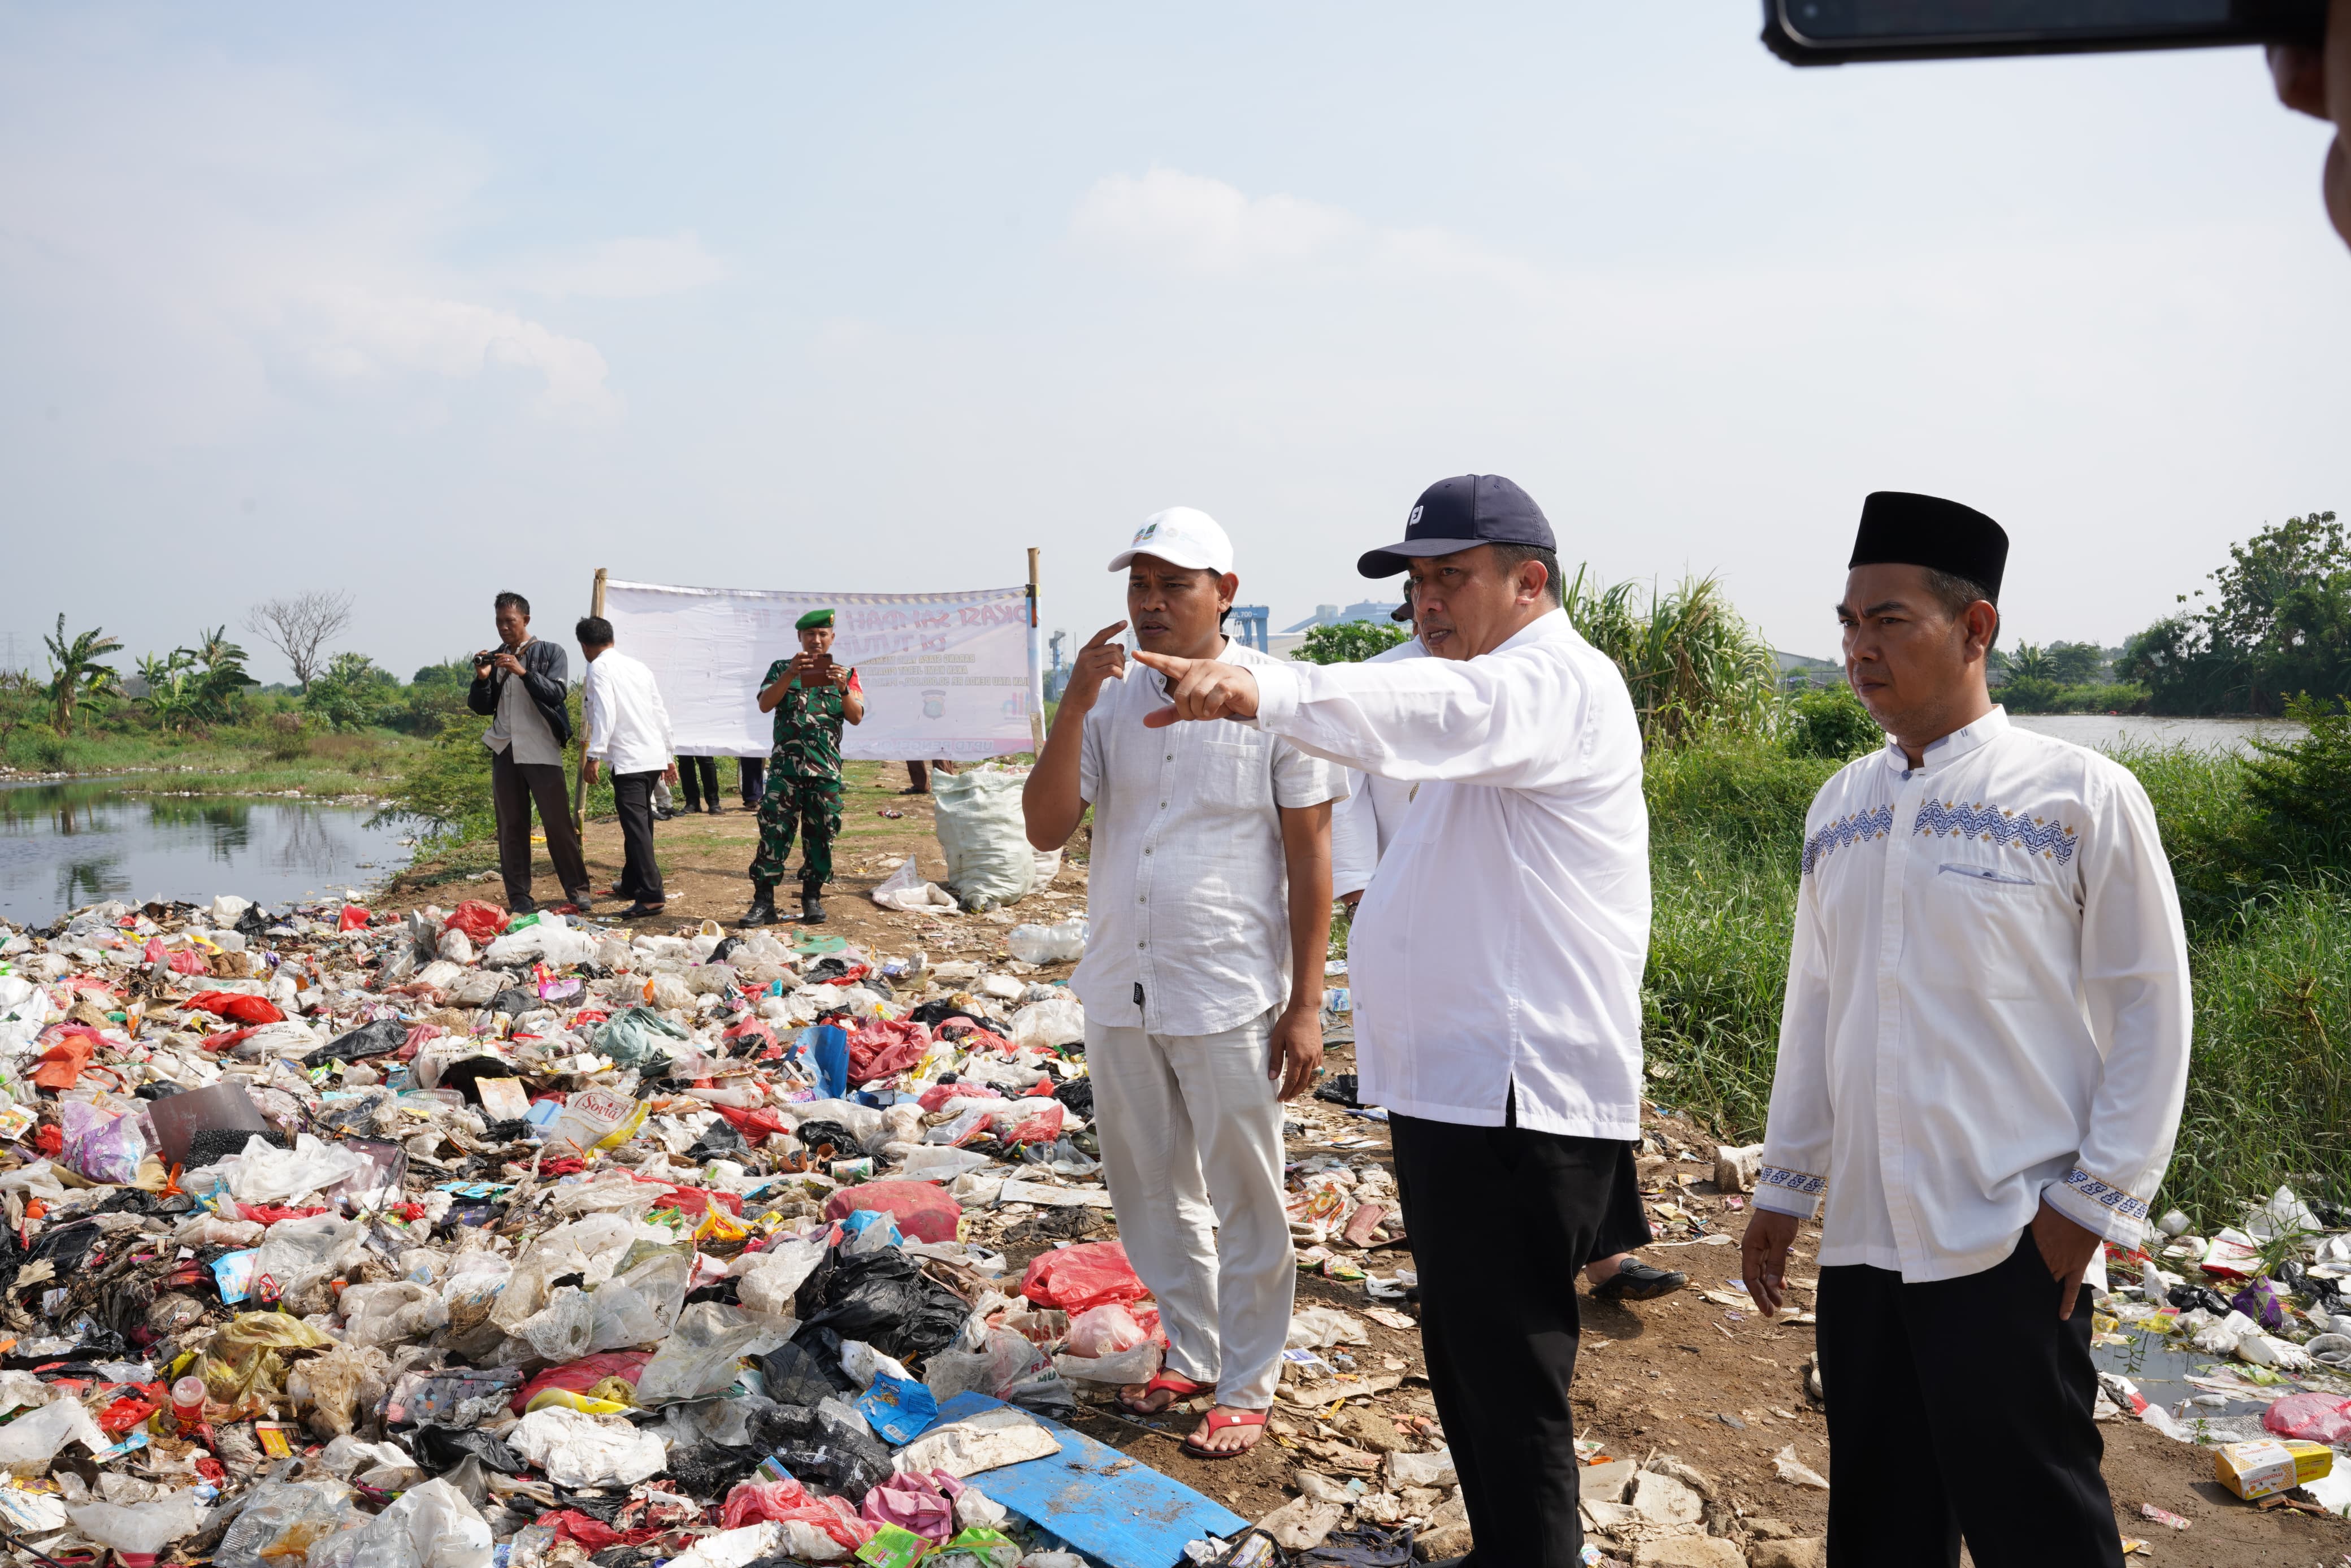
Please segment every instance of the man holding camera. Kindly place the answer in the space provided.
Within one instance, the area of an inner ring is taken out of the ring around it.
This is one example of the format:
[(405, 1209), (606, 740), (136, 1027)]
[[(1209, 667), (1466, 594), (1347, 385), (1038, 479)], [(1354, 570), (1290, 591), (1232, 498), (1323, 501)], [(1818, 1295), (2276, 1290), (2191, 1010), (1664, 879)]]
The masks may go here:
[(755, 899), (740, 924), (749, 928), (776, 923), (775, 889), (784, 877), (796, 831), (802, 841), (800, 922), (823, 923), (820, 892), (831, 874), (831, 843), (841, 828), (841, 726), (862, 723), (866, 703), (855, 669), (832, 661), (833, 610), (810, 611), (795, 622), (802, 651), (789, 660), (776, 660), (767, 673), (758, 699), (760, 711), (774, 714), (774, 747), (758, 810), (759, 849), (750, 869)]
[(508, 908), (521, 914), (537, 908), (531, 889), (531, 809), (535, 800), (552, 862), (573, 910), (585, 910), (591, 903), (590, 881), (565, 787), (563, 749), (569, 738), (567, 659), (559, 644), (534, 639), (528, 631), (530, 608), (525, 597), (508, 591), (495, 597), (496, 623), (501, 642), (497, 649), (477, 653), (467, 701), (470, 711), (495, 718), (483, 741), (492, 753), (492, 784), (502, 880)]

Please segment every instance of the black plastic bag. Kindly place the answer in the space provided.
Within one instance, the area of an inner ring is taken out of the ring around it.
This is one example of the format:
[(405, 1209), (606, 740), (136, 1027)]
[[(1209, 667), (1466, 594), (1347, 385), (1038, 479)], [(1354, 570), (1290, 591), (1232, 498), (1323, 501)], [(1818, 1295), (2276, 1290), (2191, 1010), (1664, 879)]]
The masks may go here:
[(261, 938), (274, 923), (274, 919), (257, 904), (249, 906), (238, 918), (233, 928), (250, 941)]
[(916, 1005), (907, 1015), (908, 1019), (935, 1029), (947, 1019), (958, 1016), (970, 1016), (972, 1009), (958, 1004), (951, 995)]
[(494, 1014), (517, 1016), (545, 1007), (546, 1003), (532, 990), (518, 986), (509, 988), (499, 992), (490, 1000), (487, 1010)]
[(346, 1033), (304, 1058), (306, 1067), (319, 1068), (336, 1061), (350, 1062), (397, 1051), (405, 1045), (411, 1026), (396, 1018), (378, 1019)]
[(1413, 1561), (1414, 1527), (1405, 1526), (1392, 1532), (1367, 1526), (1354, 1530), (1333, 1531), (1323, 1542), (1294, 1557), (1299, 1568), (1406, 1568)]
[(667, 1462), (667, 1473), (687, 1498), (721, 1500), (734, 1486), (749, 1476), (763, 1458), (761, 1450), (752, 1447), (732, 1447), (708, 1442), (673, 1450)]
[(772, 1455), (792, 1476), (807, 1484), (819, 1484), (856, 1500), (893, 1472), (890, 1450), (865, 1431), (813, 1408), (779, 1405), (757, 1417), (753, 1428), (754, 1446)]
[(1094, 1087), (1089, 1075), (1061, 1081), (1052, 1089), (1052, 1097), (1063, 1104), (1068, 1111), (1089, 1121), (1094, 1117)]
[(713, 950), (706, 963), (726, 963), (731, 961), (731, 956), (743, 944), (740, 937), (730, 936), (722, 939)]
[[(789, 1343), (757, 1358), (767, 1396), (780, 1405), (807, 1406), (811, 1409), (824, 1398), (848, 1390), (843, 1385), (853, 1386), (844, 1375), (837, 1383), (821, 1358), (808, 1346)], [(833, 1366), (838, 1369), (837, 1350)]]
[(1359, 1076), (1353, 1073), (1335, 1074), (1324, 1084), (1314, 1091), (1314, 1098), (1349, 1109), (1363, 1109), (1358, 1098)]
[(794, 1134), (805, 1149), (812, 1153), (828, 1144), (842, 1157), (852, 1157), (863, 1152), (860, 1142), (848, 1128), (836, 1122), (820, 1118), (813, 1118), (800, 1124)]
[(715, 1158), (733, 1158), (748, 1153), (749, 1146), (739, 1130), (721, 1115), (707, 1128), (687, 1152), (689, 1159), (697, 1163), (704, 1163)]
[(408, 1434), (409, 1446), (420, 1467), (432, 1475), (439, 1475), (455, 1468), (469, 1457), (479, 1459), (486, 1468), (511, 1476), (521, 1474), (528, 1466), (502, 1439), (483, 1430), (423, 1425)]
[(800, 1333), (826, 1328), (844, 1338), (862, 1341), (901, 1362), (927, 1355), (956, 1342), (970, 1312), (961, 1298), (922, 1275), (914, 1260), (893, 1248), (860, 1256), (832, 1255), (833, 1269), (824, 1281), (817, 1311), (803, 1317)]

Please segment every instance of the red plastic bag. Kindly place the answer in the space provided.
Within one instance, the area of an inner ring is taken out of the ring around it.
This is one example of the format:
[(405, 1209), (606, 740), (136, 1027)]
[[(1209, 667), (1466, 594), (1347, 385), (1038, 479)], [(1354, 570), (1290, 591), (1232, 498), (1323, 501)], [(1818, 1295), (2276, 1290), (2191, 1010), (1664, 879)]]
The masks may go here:
[(794, 1479), (774, 1482), (746, 1479), (730, 1491), (723, 1507), (722, 1522), (730, 1530), (752, 1523), (797, 1521), (812, 1524), (841, 1546), (852, 1552), (873, 1535), (876, 1527), (861, 1518), (845, 1500), (835, 1497), (817, 1499)]
[(778, 1133), (790, 1133), (794, 1127), (778, 1112), (768, 1109), (749, 1110), (723, 1105), (712, 1105), (708, 1108), (714, 1110), (732, 1124), (749, 1142), (759, 1143)]
[(525, 1412), (531, 1399), (547, 1389), (561, 1389), (582, 1394), (608, 1378), (618, 1377), (633, 1387), (643, 1369), (655, 1353), (649, 1351), (600, 1353), (543, 1372), (525, 1384), (513, 1398), (512, 1408), (518, 1415)]
[(1113, 1303), (1087, 1310), (1071, 1317), (1067, 1338), (1068, 1354), (1091, 1359), (1119, 1354), (1145, 1343), (1151, 1336), (1124, 1305)]
[(992, 1086), (970, 1082), (936, 1084), (924, 1091), (919, 1099), (920, 1107), (926, 1114), (938, 1113), (950, 1100), (962, 1098), (974, 1099), (1000, 1099), (1005, 1097)]
[(30, 1079), (40, 1087), (61, 1091), (76, 1088), (80, 1072), (86, 1068), (102, 1040), (98, 1031), (87, 1025), (57, 1025), (43, 1037), (52, 1042), (37, 1061)]
[(363, 907), (347, 904), (340, 912), (338, 929), (342, 932), (363, 928), (370, 924), (371, 917), (371, 913)]
[(454, 929), (463, 931), (476, 947), (482, 947), (504, 933), (508, 918), (507, 913), (501, 907), (479, 900), (465, 900), (444, 920), (444, 931)]
[(1144, 1299), (1150, 1293), (1133, 1269), (1121, 1243), (1115, 1241), (1081, 1244), (1040, 1255), (1030, 1263), (1021, 1281), (1021, 1294), (1036, 1304), (1076, 1313), (1102, 1305)]
[(2263, 1413), (2262, 1425), (2267, 1430), (2287, 1437), (2336, 1446), (2351, 1437), (2351, 1400), (2326, 1394), (2304, 1393), (2285, 1396), (2273, 1403)]
[(923, 1242), (955, 1241), (961, 1215), (961, 1206), (934, 1183), (909, 1181), (879, 1181), (837, 1190), (827, 1201), (822, 1211), (825, 1220), (839, 1222), (853, 1212), (871, 1210), (888, 1212), (903, 1236)]
[(930, 1044), (929, 1030), (920, 1023), (874, 1019), (862, 1025), (849, 1036), (848, 1082), (858, 1086), (902, 1071), (920, 1061)]
[(283, 1020), (285, 1016), (276, 1005), (262, 996), (216, 991), (204, 991), (193, 996), (183, 1005), (186, 1008), (204, 1011), (237, 1023), (256, 1026)]
[(1052, 1143), (1061, 1136), (1064, 1108), (1060, 1101), (1047, 1101), (1043, 1110), (1023, 1121), (1003, 1135), (1001, 1141), (1009, 1147), (1032, 1143)]

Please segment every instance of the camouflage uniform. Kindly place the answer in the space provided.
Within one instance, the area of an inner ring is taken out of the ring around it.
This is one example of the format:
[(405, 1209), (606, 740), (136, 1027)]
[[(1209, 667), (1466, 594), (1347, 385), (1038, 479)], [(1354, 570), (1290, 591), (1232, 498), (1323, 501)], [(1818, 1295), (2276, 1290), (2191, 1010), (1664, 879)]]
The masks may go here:
[[(797, 830), (803, 838), (802, 881), (820, 883), (832, 878), (831, 844), (841, 829), (841, 748), (846, 687), (829, 685), (809, 689), (796, 682), (787, 689), (774, 713), (774, 748), (758, 809), (759, 849), (749, 871), (756, 888), (770, 888), (783, 880)], [(759, 686), (763, 691), (788, 674), (791, 661), (780, 659), (772, 664)], [(862, 691), (853, 667), (848, 673), (849, 685)]]

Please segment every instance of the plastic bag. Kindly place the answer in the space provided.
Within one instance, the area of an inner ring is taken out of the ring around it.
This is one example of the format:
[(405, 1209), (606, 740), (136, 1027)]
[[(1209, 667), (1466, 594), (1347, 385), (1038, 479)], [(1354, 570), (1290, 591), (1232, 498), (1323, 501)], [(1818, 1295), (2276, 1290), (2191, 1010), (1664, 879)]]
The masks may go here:
[(1123, 1351), (1096, 1357), (1065, 1354), (1053, 1357), (1053, 1368), (1063, 1377), (1078, 1381), (1123, 1385), (1147, 1382), (1160, 1371), (1164, 1352), (1155, 1342), (1145, 1341)]
[(689, 1038), (686, 1031), (650, 1009), (634, 1005), (599, 1027), (593, 1037), (594, 1049), (623, 1067), (642, 1067), (655, 1058), (671, 1054), (662, 1040), (684, 1041)]
[(937, 1420), (937, 1400), (925, 1385), (909, 1377), (884, 1375), (874, 1378), (872, 1385), (856, 1402), (856, 1407), (878, 1434), (891, 1444), (901, 1446), (912, 1440)]
[(303, 1311), (314, 1304), (301, 1300), (343, 1269), (358, 1265), (365, 1228), (329, 1212), (303, 1218), (283, 1220), (271, 1228), (259, 1249), (254, 1268), (254, 1293), (266, 1305), (288, 1299)]
[(137, 1113), (116, 1116), (86, 1103), (68, 1101), (59, 1109), (64, 1139), (61, 1163), (89, 1179), (108, 1184), (131, 1183), (151, 1145), (141, 1124), (145, 1117)]
[(538, 1356), (551, 1362), (569, 1362), (588, 1354), (597, 1325), (599, 1300), (576, 1286), (555, 1287), (544, 1306), (512, 1330), (514, 1335), (526, 1341)]
[(806, 1347), (797, 1343), (786, 1343), (758, 1358), (766, 1396), (778, 1403), (811, 1408), (839, 1392), (821, 1361)]
[(914, 857), (909, 856), (889, 876), (873, 889), (871, 895), (876, 904), (895, 910), (915, 912), (935, 908), (951, 910), (956, 907), (956, 899), (943, 888), (924, 879), (917, 870)]
[(311, 1548), (307, 1568), (488, 1568), (493, 1557), (493, 1538), (489, 1526), (472, 1504), (445, 1480), (437, 1479), (406, 1490), (380, 1514)]
[(1007, 935), (1007, 945), (1014, 959), (1034, 965), (1077, 962), (1083, 955), (1089, 926), (1085, 915), (1075, 915), (1049, 926), (1033, 923), (1018, 925)]
[(978, 768), (939, 779), (933, 783), (937, 835), (947, 863), (947, 883), (967, 910), (982, 911), (1017, 901), (1033, 889), (1036, 868), (1034, 852), (1028, 841), (1020, 798), (1025, 775), (997, 768)]
[(818, 1305), (801, 1322), (802, 1334), (816, 1329), (830, 1329), (843, 1338), (862, 1340), (902, 1361), (926, 1355), (953, 1344), (960, 1336), (968, 1310), (960, 1298), (921, 1275), (913, 1260), (893, 1248), (860, 1257), (838, 1257), (820, 1281)]
[(303, 1482), (265, 1482), (256, 1487), (226, 1531), (213, 1558), (217, 1568), (286, 1568), (302, 1561), (312, 1545), (339, 1530), (351, 1512), (352, 1489), (337, 1479)]
[(1095, 1306), (1144, 1299), (1150, 1293), (1130, 1265), (1122, 1244), (1113, 1241), (1081, 1244), (1042, 1254), (1031, 1261), (1021, 1281), (1020, 1293), (1037, 1304), (1077, 1314)]
[(2280, 1436), (2335, 1446), (2351, 1438), (2351, 1400), (2319, 1393), (2303, 1393), (2285, 1396), (2271, 1404), (2262, 1415), (2262, 1427)]
[(1092, 1308), (1071, 1316), (1066, 1347), (1071, 1355), (1084, 1357), (1100, 1357), (1127, 1351), (1144, 1343), (1149, 1336), (1124, 1306), (1114, 1303)]
[(206, 1521), (209, 1511), (191, 1493), (180, 1492), (162, 1500), (131, 1504), (120, 1504), (99, 1501), (66, 1509), (76, 1528), (94, 1542), (122, 1554), (152, 1557), (174, 1542), (199, 1531)]
[(931, 1183), (916, 1181), (876, 1181), (836, 1191), (827, 1200), (822, 1212), (827, 1220), (840, 1221), (858, 1211), (876, 1211), (887, 1213), (904, 1235), (926, 1243), (956, 1240), (962, 1216), (961, 1206)]
[(827, 1249), (820, 1240), (786, 1239), (758, 1253), (746, 1253), (728, 1267), (728, 1274), (739, 1281), (737, 1294), (740, 1304), (753, 1311), (779, 1317), (792, 1316), (798, 1290), (822, 1260)]
[(476, 949), (486, 946), (504, 934), (508, 916), (504, 908), (478, 900), (465, 900), (444, 920), (443, 926), (444, 933), (452, 930), (463, 932)]
[(330, 1145), (306, 1133), (298, 1135), (293, 1150), (277, 1149), (256, 1135), (249, 1138), (243, 1150), (204, 1169), (225, 1182), (232, 1196), (242, 1205), (279, 1204), (333, 1186), (370, 1167), (368, 1156), (348, 1148)]
[[(624, 1392), (632, 1402), (634, 1385), (644, 1366), (651, 1361), (653, 1352), (635, 1351), (596, 1354), (538, 1373), (515, 1393), (511, 1408), (520, 1414), (538, 1405), (543, 1395), (565, 1393), (585, 1395), (590, 1391)], [(608, 1388), (616, 1383), (620, 1388)]]
[(1015, 1045), (1055, 1050), (1083, 1043), (1086, 1031), (1082, 1007), (1074, 997), (1060, 997), (1025, 1006), (1013, 1015), (1011, 1038)]
[(549, 1156), (571, 1155), (583, 1158), (624, 1144), (642, 1128), (649, 1110), (643, 1102), (602, 1089), (589, 1089), (571, 1093), (543, 1138), (543, 1148)]
[(477, 1460), (487, 1469), (507, 1475), (520, 1475), (526, 1468), (523, 1460), (500, 1438), (484, 1430), (424, 1425), (409, 1434), (409, 1443), (418, 1463), (428, 1471), (440, 1472), (454, 1469), (470, 1458)]
[(484, 964), (499, 967), (543, 962), (557, 968), (592, 961), (597, 947), (594, 937), (543, 916), (538, 924), (498, 936), (483, 952)]
[(391, 1363), (382, 1351), (370, 1347), (340, 1343), (329, 1348), (325, 1354), (296, 1363), (284, 1378), (288, 1396), (311, 1407), (308, 1422), (315, 1432), (330, 1437), (352, 1431), (360, 1409), (372, 1411), (382, 1395)]
[(658, 1435), (635, 1428), (623, 1417), (593, 1416), (559, 1407), (544, 1407), (525, 1415), (507, 1435), (510, 1447), (558, 1485), (573, 1490), (590, 1486), (632, 1485), (664, 1470), (667, 1463), (666, 1448)]
[(685, 1308), (636, 1381), (637, 1401), (647, 1407), (723, 1394), (738, 1377), (743, 1358), (758, 1355), (789, 1343), (793, 1326), (786, 1320), (712, 1302), (698, 1302)]
[(79, 1442), (92, 1453), (110, 1446), (110, 1441), (78, 1400), (64, 1396), (18, 1417), (0, 1428), (0, 1468), (16, 1476), (36, 1477), (47, 1473), (50, 1464), (68, 1442)]
[(613, 1277), (593, 1291), (594, 1329), (585, 1352), (595, 1353), (654, 1343), (668, 1337), (684, 1302), (694, 1266), (692, 1246), (656, 1247), (639, 1241)]

